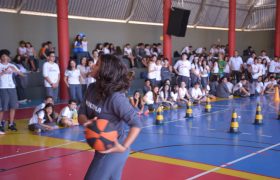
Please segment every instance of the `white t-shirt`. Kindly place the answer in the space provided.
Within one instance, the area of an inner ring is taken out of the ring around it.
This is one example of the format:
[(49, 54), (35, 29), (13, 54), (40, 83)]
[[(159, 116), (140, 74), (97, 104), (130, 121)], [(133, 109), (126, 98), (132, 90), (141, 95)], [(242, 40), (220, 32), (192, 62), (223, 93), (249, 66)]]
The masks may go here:
[(13, 79), (13, 72), (11, 68), (12, 67), (14, 67), (19, 73), (19, 69), (14, 65), (10, 63), (4, 64), (0, 63), (0, 72), (1, 72), (7, 69), (6, 73), (1, 75), (0, 78), (0, 89), (11, 89), (16, 87)]
[(200, 72), (200, 68), (197, 64), (195, 65), (196, 64), (191, 64), (191, 67), (194, 71), (194, 73), (199, 74)]
[(232, 93), (233, 89), (233, 84), (231, 82), (227, 82), (226, 85), (230, 93)]
[(259, 64), (253, 64), (251, 65), (252, 69), (252, 78), (254, 79), (258, 79), (259, 75), (260, 77), (260, 71), (261, 73), (260, 68), (261, 67), (257, 65)]
[(263, 64), (257, 64), (259, 68), (260, 72), (259, 71), (259, 76), (262, 76), (264, 71), (265, 71), (264, 68), (265, 68)]
[(68, 77), (68, 84), (72, 84), (76, 85), (81, 84), (80, 81), (80, 79), (79, 79), (81, 75), (80, 72), (80, 70), (78, 69), (74, 69), (76, 70), (66, 70), (64, 75), (67, 77)]
[(26, 55), (27, 51), (26, 47), (19, 47), (18, 50), (19, 51), (19, 55), (24, 56), (22, 55)]
[(151, 52), (149, 48), (145, 48), (144, 50), (145, 52), (146, 57), (147, 56), (151, 56)]
[(190, 77), (191, 63), (187, 60), (178, 60), (174, 66), (174, 69), (177, 69), (178, 73), (178, 75), (189, 77)]
[(179, 98), (185, 98), (187, 94), (188, 93), (186, 88), (179, 88), (178, 94), (179, 96)]
[(77, 68), (78, 69), (80, 70), (81, 80), (81, 84), (86, 84), (86, 80), (87, 68), (86, 66), (78, 65)]
[[(53, 63), (45, 62), (43, 66), (43, 75), (44, 77), (48, 77), (51, 82), (52, 83), (56, 83), (58, 80), (60, 72), (59, 67), (56, 63)], [(45, 87), (51, 87), (51, 86), (46, 80), (44, 81)]]
[(104, 55), (105, 54), (110, 54), (110, 50), (107, 48), (103, 48)]
[(164, 97), (164, 92), (162, 91), (160, 91), (159, 95), (161, 99), (161, 100), (166, 99), (170, 98), (169, 97), (169, 93), (166, 93)]
[(198, 47), (200, 48), (197, 48), (195, 52), (197, 53), (195, 54), (201, 54), (203, 52), (203, 48), (202, 47)]
[(82, 46), (83, 52), (87, 52), (88, 50), (88, 42), (86, 41), (82, 41)]
[(259, 94), (260, 93), (263, 91), (264, 87), (264, 86), (263, 82), (257, 82), (256, 85), (256, 90)]
[(156, 68), (155, 75), (156, 81), (161, 81), (161, 71), (162, 65), (157, 65), (155, 66)]
[(241, 70), (241, 66), (243, 63), (242, 59), (239, 55), (238, 57), (231, 57), (229, 61), (231, 70), (236, 71), (240, 71)]
[(60, 113), (58, 118), (58, 122), (60, 122), (63, 117), (65, 117), (69, 119), (70, 121), (72, 119), (74, 114), (77, 113), (77, 110), (69, 110), (71, 109), (67, 106), (63, 108)]
[(201, 77), (208, 77), (209, 75), (209, 67), (207, 64), (205, 68), (202, 67), (200, 68), (201, 72)]
[(171, 96), (174, 102), (175, 101), (176, 102), (178, 98), (178, 92), (174, 93), (176, 92), (171, 92)]
[(280, 62), (276, 62), (275, 71), (275, 73), (280, 73)]
[(214, 65), (213, 69), (213, 73), (217, 74), (218, 72), (219, 74), (219, 69), (218, 65)]
[(271, 61), (269, 57), (265, 55), (266, 56), (260, 56), (260, 58), (265, 59), (266, 59), (266, 60), (269, 64), (270, 62)]
[(34, 124), (38, 124), (39, 123), (39, 119), (43, 120), (40, 122), (43, 123), (47, 120), (45, 118), (44, 120), (45, 114), (45, 113), (43, 110), (37, 113), (34, 113), (32, 117), (29, 121), (29, 125)]
[(190, 51), (189, 46), (186, 46), (182, 51), (181, 53), (185, 53), (189, 54)]
[(276, 65), (277, 67), (277, 61), (276, 63), (273, 59), (270, 63), (269, 68), (269, 72), (271, 73), (275, 73)]
[(229, 63), (226, 63), (226, 64), (223, 71), (225, 73), (230, 73), (230, 68)]
[[(93, 77), (89, 75), (86, 79), (86, 83), (88, 87), (91, 83), (97, 82), (96, 81), (94, 77), (93, 79)], [(87, 67), (87, 73), (91, 71), (91, 68), (89, 67)]]
[(149, 80), (150, 79), (155, 79), (156, 77), (156, 72), (157, 66), (154, 62), (150, 62), (148, 66), (148, 68), (150, 71), (154, 71), (152, 72), (148, 72), (147, 76)]
[(45, 108), (46, 104), (44, 103), (42, 103), (37, 106), (35, 108), (33, 112), (33, 115), (40, 110), (43, 110), (41, 109)]
[(254, 62), (254, 60), (251, 56), (247, 61), (247, 65), (252, 65)]
[(233, 93), (237, 91), (243, 87), (242, 83), (240, 82), (236, 84), (233, 88)]
[(132, 49), (130, 48), (125, 47), (124, 50), (124, 55), (131, 56), (132, 54)]
[(146, 98), (146, 103), (147, 105), (154, 104), (153, 93), (152, 91), (149, 91), (145, 94)]
[(200, 88), (195, 89), (197, 88), (192, 88), (191, 91), (191, 97), (195, 99), (196, 99), (200, 96), (202, 96), (202, 93)]

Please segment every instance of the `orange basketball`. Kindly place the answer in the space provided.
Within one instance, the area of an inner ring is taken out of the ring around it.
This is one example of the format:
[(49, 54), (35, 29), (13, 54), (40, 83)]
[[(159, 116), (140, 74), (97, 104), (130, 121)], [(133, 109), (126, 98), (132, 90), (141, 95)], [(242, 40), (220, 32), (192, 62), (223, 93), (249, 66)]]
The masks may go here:
[(98, 151), (103, 151), (111, 148), (114, 146), (114, 142), (117, 138), (118, 137), (118, 133), (114, 128), (109, 122), (108, 120), (104, 119), (97, 119), (90, 125), (85, 129), (85, 135), (87, 142), (89, 145), (89, 146)]

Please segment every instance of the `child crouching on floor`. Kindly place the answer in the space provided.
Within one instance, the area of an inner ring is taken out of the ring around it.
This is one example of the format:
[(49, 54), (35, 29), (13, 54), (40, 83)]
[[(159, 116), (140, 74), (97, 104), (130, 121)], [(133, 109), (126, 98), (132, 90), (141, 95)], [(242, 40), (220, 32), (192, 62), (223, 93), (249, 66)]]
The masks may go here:
[(56, 124), (56, 122), (54, 110), (54, 105), (51, 103), (47, 103), (44, 108), (40, 110), (33, 114), (32, 118), (29, 120), (29, 124), (28, 127), (30, 131), (33, 131), (39, 133), (42, 131), (47, 131), (57, 129), (58, 127)]

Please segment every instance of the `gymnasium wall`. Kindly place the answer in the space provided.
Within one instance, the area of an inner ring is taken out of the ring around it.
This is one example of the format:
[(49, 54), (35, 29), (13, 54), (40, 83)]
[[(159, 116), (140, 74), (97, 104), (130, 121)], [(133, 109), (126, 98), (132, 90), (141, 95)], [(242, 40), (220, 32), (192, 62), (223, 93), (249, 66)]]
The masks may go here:
[[(155, 42), (161, 42), (160, 38), (162, 34), (162, 27), (158, 26), (139, 25), (115, 23), (75, 20), (69, 20), (70, 40), (72, 41), (77, 33), (82, 32), (87, 35), (89, 43), (89, 49), (93, 49), (96, 43), (108, 41), (121, 46), (128, 42), (134, 45), (140, 42), (150, 43)], [(56, 18), (50, 17), (46, 17), (14, 14), (6, 13), (0, 13), (1, 30), (0, 39), (0, 48), (6, 48), (11, 50), (14, 55), (16, 49), (20, 40), (24, 40), (32, 42), (36, 49), (38, 51), (43, 41), (51, 40), (57, 48)], [(190, 44), (196, 47), (206, 46), (208, 50), (212, 43), (218, 43), (227, 44), (227, 31), (215, 30), (193, 29), (188, 29), (186, 37), (182, 38), (173, 37), (173, 50), (181, 50), (184, 46)], [(273, 45), (274, 31), (264, 31), (260, 32), (237, 32), (237, 49), (241, 51), (251, 44), (258, 52), (263, 49), (266, 49), (270, 55), (273, 55)]]

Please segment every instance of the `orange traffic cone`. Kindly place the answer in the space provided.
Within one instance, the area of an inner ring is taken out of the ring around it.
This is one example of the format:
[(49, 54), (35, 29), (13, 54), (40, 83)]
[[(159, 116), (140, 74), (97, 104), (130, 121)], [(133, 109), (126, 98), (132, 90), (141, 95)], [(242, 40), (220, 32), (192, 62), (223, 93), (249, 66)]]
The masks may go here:
[(280, 101), (279, 94), (279, 88), (277, 85), (275, 88), (274, 100), (275, 102), (279, 102)]

